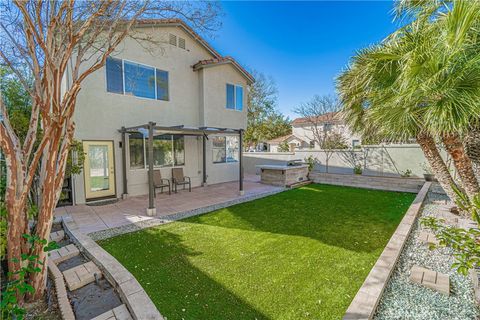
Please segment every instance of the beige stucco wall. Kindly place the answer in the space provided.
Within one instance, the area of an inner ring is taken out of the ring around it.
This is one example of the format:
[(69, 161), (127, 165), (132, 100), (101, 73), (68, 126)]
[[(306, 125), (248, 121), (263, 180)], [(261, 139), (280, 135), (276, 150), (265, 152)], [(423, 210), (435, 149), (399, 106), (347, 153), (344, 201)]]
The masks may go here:
[[(151, 66), (169, 72), (169, 102), (111, 93), (106, 92), (106, 79), (105, 68), (100, 69), (89, 76), (84, 82), (78, 98), (74, 120), (76, 124), (75, 139), (80, 140), (107, 140), (114, 141), (116, 187), (116, 196), (120, 197), (123, 189), (121, 136), (118, 131), (122, 126), (129, 127), (144, 124), (150, 121), (156, 122), (160, 126), (169, 126), (182, 125), (195, 127), (208, 126), (238, 128), (246, 128), (247, 95), (246, 80), (231, 64), (212, 67), (194, 72), (192, 66), (200, 60), (209, 59), (213, 57), (203, 46), (198, 43), (179, 27), (156, 27), (142, 30), (143, 36), (150, 36), (157, 43), (145, 43), (141, 45), (134, 39), (128, 38), (121, 44), (112, 56)], [(201, 184), (202, 170), (202, 141), (194, 137), (185, 137), (185, 174), (191, 176), (193, 185), (197, 186)], [(238, 163), (223, 164), (212, 164), (211, 139), (207, 143), (207, 164), (208, 184), (238, 179)], [(241, 84), (244, 88), (244, 108), (242, 112), (226, 109), (226, 83)], [(147, 193), (147, 170), (129, 170), (127, 164), (127, 175), (129, 194), (135, 195)], [(83, 173), (74, 177), (74, 189), (76, 204), (85, 202), (84, 178)], [(186, 50), (168, 44), (167, 40), (170, 33), (186, 39)], [(162, 173), (166, 178), (170, 177), (171, 168), (163, 168)]]
[[(241, 128), (246, 128), (247, 116), (247, 83), (244, 77), (238, 71), (233, 68), (231, 64), (225, 64), (212, 67), (204, 68), (201, 73), (204, 96), (202, 109), (204, 110), (203, 117), (204, 125), (216, 127)], [(242, 111), (229, 109), (226, 109), (226, 84), (241, 85), (244, 91), (243, 98), (243, 107)]]

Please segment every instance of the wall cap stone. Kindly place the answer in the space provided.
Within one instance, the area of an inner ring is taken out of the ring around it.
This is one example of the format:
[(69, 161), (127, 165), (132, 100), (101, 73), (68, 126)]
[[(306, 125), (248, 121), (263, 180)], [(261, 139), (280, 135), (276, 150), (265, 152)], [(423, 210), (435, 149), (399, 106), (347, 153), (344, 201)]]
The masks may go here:
[(61, 272), (56, 265), (51, 259), (46, 259), (48, 260), (47, 265), (50, 275), (53, 280), (55, 288), (57, 298), (57, 302), (59, 307), (61, 316), (63, 320), (76, 320), (73, 312), (72, 307), (68, 298), (65, 284), (63, 276)]
[(383, 292), (401, 253), (408, 237), (414, 225), (414, 223), (422, 207), (431, 185), (431, 182), (425, 182), (423, 186), (419, 192), (392, 236), (374, 266), (371, 270), (361, 287), (348, 308), (343, 318), (345, 320), (349, 320), (372, 319)]

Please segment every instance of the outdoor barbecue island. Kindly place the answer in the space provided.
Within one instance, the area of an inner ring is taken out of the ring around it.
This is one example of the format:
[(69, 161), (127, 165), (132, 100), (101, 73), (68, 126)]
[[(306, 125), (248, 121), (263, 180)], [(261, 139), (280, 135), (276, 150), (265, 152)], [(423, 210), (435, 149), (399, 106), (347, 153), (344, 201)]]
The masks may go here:
[(308, 180), (308, 165), (302, 164), (295, 164), (293, 165), (258, 165), (257, 168), (260, 169), (261, 183), (278, 186), (288, 187), (300, 182)]

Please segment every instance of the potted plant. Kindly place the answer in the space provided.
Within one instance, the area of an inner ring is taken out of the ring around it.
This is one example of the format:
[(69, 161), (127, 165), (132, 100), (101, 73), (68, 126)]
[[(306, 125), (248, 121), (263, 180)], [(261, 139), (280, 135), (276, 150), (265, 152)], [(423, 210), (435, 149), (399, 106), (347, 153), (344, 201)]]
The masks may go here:
[(413, 172), (409, 169), (404, 170), (406, 171), (401, 172), (401, 177), (406, 178), (411, 177), (412, 173)]
[(435, 181), (435, 176), (432, 171), (430, 167), (427, 163), (423, 162), (422, 165), (424, 172), (424, 177), (425, 181)]
[(363, 171), (362, 172), (362, 168), (361, 165), (358, 164), (354, 166), (353, 170), (354, 174), (359, 175), (361, 175)]

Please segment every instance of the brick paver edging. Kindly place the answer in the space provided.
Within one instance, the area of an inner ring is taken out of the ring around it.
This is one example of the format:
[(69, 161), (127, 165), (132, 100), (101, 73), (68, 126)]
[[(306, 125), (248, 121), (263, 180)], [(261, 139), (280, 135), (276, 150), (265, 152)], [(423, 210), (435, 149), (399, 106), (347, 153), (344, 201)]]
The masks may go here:
[(345, 320), (372, 319), (385, 287), (390, 277), (418, 215), (421, 209), (432, 182), (425, 182), (394, 233), (380, 256), (348, 308), (343, 318)]
[(89, 236), (82, 233), (71, 217), (64, 217), (63, 220), (64, 229), (70, 238), (80, 249), (83, 253), (99, 267), (105, 277), (116, 289), (119, 294), (121, 299), (126, 305), (132, 316), (136, 320), (162, 320), (164, 319), (142, 287), (131, 273), (111, 255), (102, 248), (93, 240)]
[(76, 320), (73, 312), (72, 307), (68, 298), (65, 284), (63, 276), (61, 272), (56, 265), (52, 260), (53, 259), (48, 259), (48, 265), (47, 263), (49, 273), (52, 278), (54, 283), (57, 300), (58, 305), (60, 310), (61, 316), (63, 320)]
[(255, 200), (279, 193), (289, 189), (284, 188), (278, 188), (278, 189), (257, 194), (247, 195), (243, 197), (195, 209), (176, 213), (144, 221), (137, 222), (122, 226), (95, 232), (88, 234), (94, 241), (102, 240), (123, 234), (129, 233), (175, 221), (221, 209), (234, 205)]

